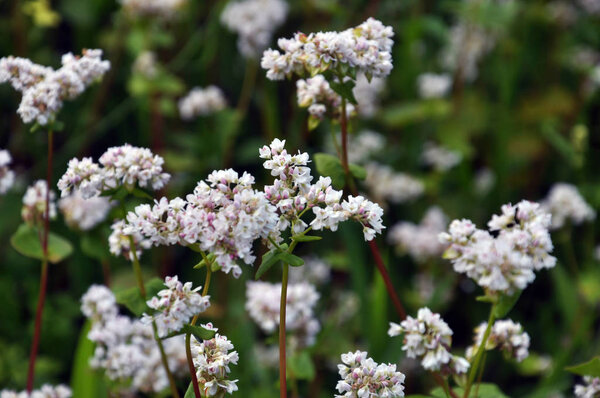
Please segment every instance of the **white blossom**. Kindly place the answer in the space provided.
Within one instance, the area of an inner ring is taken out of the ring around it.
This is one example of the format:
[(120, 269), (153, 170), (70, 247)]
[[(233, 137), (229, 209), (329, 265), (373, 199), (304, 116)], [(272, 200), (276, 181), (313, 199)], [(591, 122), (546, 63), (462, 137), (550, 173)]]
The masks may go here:
[(58, 206), (65, 219), (65, 222), (71, 227), (83, 231), (89, 230), (101, 223), (106, 219), (112, 206), (110, 200), (105, 197), (93, 197), (85, 200), (78, 191), (74, 191), (68, 196), (61, 198), (58, 202)]
[(494, 48), (496, 42), (496, 38), (481, 27), (461, 22), (450, 29), (450, 37), (448, 45), (442, 56), (442, 62), (448, 69), (454, 72), (458, 70), (466, 81), (471, 82), (475, 80), (478, 74), (478, 66), (480, 59)]
[(306, 282), (317, 285), (322, 285), (328, 282), (330, 278), (331, 268), (329, 264), (317, 256), (312, 255), (303, 258), (304, 262), (304, 265), (300, 267), (291, 267), (289, 271), (289, 279), (290, 283), (295, 283)]
[[(304, 79), (298, 79), (296, 83), (297, 89), (297, 98), (299, 107), (307, 108), (310, 115), (320, 120), (324, 118), (326, 112), (334, 119), (337, 119), (341, 113), (342, 97), (331, 88), (329, 83), (322, 74), (318, 74), (310, 78)], [(346, 114), (350, 116), (356, 111), (352, 104), (346, 104)]]
[(461, 162), (463, 156), (459, 153), (437, 145), (432, 142), (426, 142), (422, 155), (422, 160), (424, 164), (430, 166), (436, 170), (444, 172), (449, 170)]
[(337, 398), (372, 398), (379, 397), (383, 398), (404, 397), (404, 385), (405, 375), (396, 370), (396, 364), (378, 364), (371, 358), (367, 356), (367, 352), (355, 351), (357, 352), (349, 352), (341, 355), (342, 364), (338, 365), (339, 373), (342, 379), (338, 383), (336, 387), (340, 394), (334, 396)]
[(156, 53), (152, 51), (142, 51), (136, 58), (132, 66), (133, 72), (137, 73), (149, 79), (156, 77), (158, 70), (158, 65)]
[(569, 221), (576, 225), (580, 224), (586, 221), (590, 221), (594, 220), (596, 216), (595, 212), (580, 194), (575, 186), (567, 183), (555, 183), (552, 187), (547, 197), (541, 204), (544, 209), (552, 214), (552, 229), (557, 229), (562, 227)]
[(211, 85), (205, 88), (195, 87), (184, 97), (180, 99), (178, 105), (181, 118), (185, 120), (191, 120), (199, 116), (206, 116), (217, 112), (224, 109), (227, 105), (227, 102), (221, 89), (213, 85)]
[(282, 0), (247, 0), (235, 1), (229, 2), (225, 7), (221, 15), (221, 21), (229, 30), (239, 35), (237, 46), (241, 54), (248, 58), (254, 58), (258, 57), (271, 41), (273, 33), (284, 22), (288, 12), (288, 6), (286, 2)]
[(139, 259), (142, 253), (142, 249), (149, 249), (153, 244), (148, 240), (143, 238), (143, 237), (139, 232), (135, 232), (128, 229), (124, 220), (116, 220), (111, 226), (112, 231), (108, 239), (110, 253), (116, 256), (122, 255), (130, 261), (134, 260), (133, 254), (131, 251), (131, 238), (132, 236), (135, 245), (137, 258)]
[(440, 233), (444, 232), (448, 224), (447, 217), (440, 208), (434, 206), (428, 209), (420, 224), (416, 224), (408, 222), (400, 222), (391, 228), (388, 237), (389, 242), (407, 252), (415, 261), (422, 262), (428, 259), (440, 256), (446, 247), (437, 238)]
[(348, 159), (350, 163), (354, 163), (361, 164), (369, 160), (374, 155), (382, 151), (386, 146), (386, 138), (379, 133), (368, 130), (364, 130), (355, 135), (349, 135), (348, 140)]
[(187, 5), (188, 1), (186, 0), (119, 0), (125, 12), (134, 17), (144, 17), (162, 19), (168, 20), (174, 18)]
[(578, 2), (581, 8), (586, 12), (593, 15), (597, 15), (600, 14), (600, 1), (596, 0), (578, 0)]
[(600, 377), (584, 376), (583, 379), (583, 384), (575, 384), (574, 391), (575, 397), (580, 398), (597, 398), (600, 394)]
[(72, 398), (72, 392), (70, 388), (64, 385), (60, 385), (54, 386), (48, 384), (44, 384), (41, 388), (37, 390), (32, 390), (30, 394), (26, 391), (18, 392), (11, 390), (4, 390), (0, 391), (0, 398)]
[(370, 162), (365, 167), (367, 173), (367, 177), (364, 181), (370, 195), (376, 200), (381, 202), (388, 201), (395, 204), (405, 203), (416, 199), (423, 195), (425, 188), (424, 183), (406, 173), (396, 172), (388, 166), (382, 165), (375, 162)]
[(425, 99), (445, 97), (452, 85), (452, 78), (447, 74), (443, 74), (423, 73), (418, 77), (417, 82), (420, 97)]
[(184, 325), (188, 323), (192, 317), (206, 310), (210, 305), (209, 296), (202, 296), (199, 292), (202, 288), (200, 285), (193, 290), (191, 282), (181, 283), (176, 275), (173, 277), (166, 277), (164, 283), (167, 288), (160, 291), (147, 302), (148, 307), (156, 311), (156, 314), (152, 315), (143, 314), (142, 322), (150, 324), (153, 320), (156, 324), (158, 337), (166, 337), (169, 333), (181, 330)]
[[(47, 192), (48, 194), (47, 184), (45, 180), (38, 180), (32, 185), (28, 187), (23, 198), (23, 206), (21, 212), (22, 218), (28, 225), (40, 226), (45, 218), (47, 209), (46, 202)], [(49, 218), (53, 220), (56, 216), (56, 210), (55, 195), (54, 191), (50, 190), (49, 195), (49, 201), (48, 205), (49, 211)]]
[(424, 369), (431, 371), (438, 371), (442, 370), (449, 373), (466, 373), (469, 367), (469, 363), (464, 358), (452, 355), (449, 350), (451, 346), (453, 332), (439, 314), (431, 312), (427, 307), (419, 309), (416, 319), (409, 316), (399, 324), (391, 322), (388, 334), (393, 337), (404, 333), (404, 343), (401, 349), (407, 352), (407, 357), (420, 359)]
[[(497, 348), (504, 352), (511, 357), (514, 357), (519, 363), (529, 356), (529, 352), (530, 338), (527, 332), (524, 331), (521, 325), (510, 320), (498, 320), (492, 325), (491, 332), (485, 345), (485, 350), (492, 350)], [(478, 349), (482, 342), (487, 325), (487, 323), (482, 323), (475, 329), (474, 344), (467, 349), (466, 353), (466, 357), (470, 360), (474, 357)]]
[(9, 167), (12, 161), (12, 158), (8, 150), (0, 150), (0, 195), (4, 194), (13, 186), (15, 177), (14, 171), (12, 171)]

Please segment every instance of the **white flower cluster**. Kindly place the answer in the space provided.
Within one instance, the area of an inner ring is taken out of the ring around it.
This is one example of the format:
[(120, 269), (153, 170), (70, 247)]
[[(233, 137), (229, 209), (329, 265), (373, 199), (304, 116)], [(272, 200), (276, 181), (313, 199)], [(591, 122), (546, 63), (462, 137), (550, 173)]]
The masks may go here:
[(112, 206), (110, 200), (105, 197), (93, 197), (85, 200), (78, 191), (74, 191), (69, 195), (58, 200), (58, 206), (65, 219), (65, 221), (69, 227), (83, 231), (87, 231), (92, 229), (96, 226), (104, 221), (108, 215)]
[(133, 17), (143, 17), (163, 19), (171, 19), (177, 15), (179, 11), (187, 5), (188, 1), (186, 0), (119, 0), (124, 10)]
[(419, 180), (405, 173), (398, 173), (388, 166), (382, 165), (375, 162), (372, 162), (366, 165), (367, 177), (364, 182), (371, 196), (376, 200), (381, 202), (386, 201), (396, 204), (404, 203), (415, 199), (419, 197), (423, 194), (425, 188), (423, 183)]
[(600, 2), (597, 0), (578, 0), (579, 5), (583, 8), (585, 12), (595, 15), (600, 14)]
[(350, 135), (348, 138), (348, 159), (350, 163), (356, 163), (361, 164), (367, 161), (372, 156), (383, 150), (386, 145), (386, 139), (379, 133), (368, 130), (364, 130), (355, 135)]
[(451, 260), (456, 272), (465, 273), (486, 290), (503, 292), (511, 294), (517, 290), (522, 290), (535, 279), (535, 271), (545, 268), (553, 268), (556, 263), (556, 258), (548, 254), (554, 249), (548, 229), (551, 223), (551, 215), (543, 210), (539, 204), (524, 200), (515, 205), (502, 205), (502, 215), (494, 215), (488, 225), (490, 231), (480, 230), (469, 219), (455, 220), (450, 224), (448, 233), (443, 233), (438, 237), (442, 243), (449, 245), (444, 257)]
[[(45, 218), (47, 209), (46, 208), (47, 184), (45, 180), (38, 180), (32, 185), (28, 187), (23, 198), (23, 206), (21, 212), (22, 217), (25, 222), (30, 225), (40, 225)], [(49, 196), (50, 200), (48, 204), (49, 210), (49, 218), (53, 220), (56, 216), (55, 192), (50, 189)]]
[(284, 22), (288, 12), (288, 4), (282, 0), (244, 0), (240, 1), (232, 1), (227, 4), (221, 15), (221, 21), (229, 30), (238, 34), (238, 48), (241, 54), (247, 58), (256, 58), (267, 48), (272, 39), (273, 32)]
[(388, 75), (393, 67), (391, 53), (393, 42), (392, 38), (394, 34), (392, 27), (383, 25), (380, 21), (370, 18), (359, 25), (341, 32), (320, 32), (307, 35), (299, 32), (291, 39), (279, 38), (278, 45), (283, 53), (270, 49), (265, 51), (262, 58), (261, 65), (267, 72), (267, 77), (272, 80), (280, 80), (295, 73), (299, 75), (313, 75), (344, 66), (352, 68), (369, 76), (384, 77)]
[(358, 114), (362, 117), (367, 118), (374, 116), (379, 107), (379, 98), (385, 87), (385, 79), (376, 77), (373, 78), (369, 81), (363, 73), (357, 74), (356, 84), (353, 90), (353, 93), (357, 103)]
[(198, 244), (199, 248), (216, 256), (216, 261), (225, 273), (231, 272), (237, 279), (242, 271), (235, 261), (240, 260), (251, 265), (255, 259), (252, 246), (254, 241), (259, 238), (265, 239), (276, 230), (278, 219), (275, 209), (268, 201), (263, 193), (253, 189), (254, 177), (247, 173), (240, 176), (233, 169), (213, 171), (208, 177), (207, 182), (200, 181), (192, 194), (187, 195), (186, 200), (176, 198), (170, 201), (163, 197), (152, 206), (145, 204), (139, 206), (127, 215), (128, 225), (124, 232), (128, 234), (139, 234), (154, 245), (169, 245), (178, 244), (186, 246)]
[[(214, 338), (199, 342), (192, 336), (191, 347), (193, 358), (193, 362), (196, 369), (196, 373), (201, 391), (206, 397), (217, 396), (222, 397), (226, 393), (230, 394), (238, 389), (237, 384), (237, 380), (229, 380), (228, 376), (230, 372), (229, 364), (237, 364), (239, 357), (237, 351), (231, 351), (234, 347), (230, 340), (226, 337), (217, 333)], [(209, 323), (202, 326), (208, 329), (218, 331)]]
[(18, 392), (11, 390), (4, 390), (0, 391), (0, 398), (68, 398), (72, 397), (72, 392), (70, 388), (64, 385), (52, 386), (48, 384), (44, 384), (39, 390), (34, 390), (29, 393), (26, 391)]
[(185, 120), (191, 120), (199, 116), (206, 116), (217, 112), (224, 109), (227, 105), (226, 100), (222, 91), (219, 87), (212, 85), (205, 88), (195, 87), (184, 97), (180, 99), (178, 105), (181, 118)]
[(481, 58), (494, 48), (496, 41), (495, 37), (482, 28), (474, 25), (464, 23), (460, 23), (451, 28), (448, 46), (443, 54), (442, 61), (445, 66), (452, 71), (460, 70), (461, 75), (466, 81), (471, 82), (475, 80), (478, 74), (478, 64)]
[(10, 170), (9, 166), (12, 161), (12, 158), (8, 150), (0, 150), (0, 195), (4, 194), (13, 186), (15, 177), (14, 171)]
[(299, 283), (304, 281), (316, 285), (322, 285), (328, 282), (330, 278), (331, 268), (325, 261), (318, 257), (314, 256), (309, 256), (304, 258), (303, 258), (305, 262), (303, 266), (299, 267), (291, 267), (289, 271), (289, 279), (290, 283)]
[(391, 322), (388, 334), (393, 337), (404, 333), (404, 344), (402, 349), (407, 352), (407, 357), (412, 358), (420, 358), (423, 368), (430, 371), (438, 371), (442, 370), (448, 373), (466, 373), (470, 365), (468, 361), (461, 357), (453, 355), (449, 352), (451, 345), (452, 336), (453, 332), (439, 314), (431, 312), (427, 307), (419, 309), (416, 319), (409, 316), (399, 324)]
[[(307, 108), (310, 115), (321, 121), (328, 112), (332, 118), (337, 119), (341, 112), (341, 108), (342, 98), (331, 88), (329, 83), (323, 75), (319, 74), (307, 79), (300, 79), (296, 81), (297, 89), (298, 106)], [(346, 109), (348, 117), (356, 111), (352, 104), (347, 104)]]
[(141, 233), (130, 230), (124, 220), (116, 220), (111, 226), (112, 231), (108, 239), (110, 253), (116, 256), (122, 255), (130, 261), (134, 260), (133, 254), (131, 251), (131, 238), (132, 236), (136, 250), (136, 255), (139, 260), (142, 253), (142, 249), (147, 249), (152, 246), (152, 242), (146, 239), (144, 239)]
[[(82, 298), (82, 313), (93, 322), (87, 337), (97, 345), (89, 365), (94, 369), (102, 369), (110, 380), (129, 384), (130, 394), (136, 391), (147, 393), (157, 393), (167, 388), (169, 384), (167, 376), (161, 362), (160, 352), (154, 338), (152, 326), (119, 314), (115, 298), (111, 291), (104, 286), (93, 285)], [(185, 351), (184, 336), (176, 336), (163, 341), (164, 348), (168, 359), (170, 369), (174, 375), (181, 376), (185, 375), (187, 371), (187, 363)]]
[[(286, 317), (286, 330), (293, 332), (300, 346), (309, 346), (314, 344), (315, 338), (320, 329), (320, 325), (314, 314), (314, 309), (320, 297), (314, 286), (306, 282), (290, 283), (287, 292)], [(261, 281), (248, 281), (246, 287), (246, 302), (245, 306), (250, 316), (265, 333), (273, 333), (279, 324), (281, 283), (272, 283)]]
[(332, 189), (330, 177), (321, 177), (316, 183), (311, 185), (312, 177), (310, 170), (307, 166), (309, 159), (308, 153), (299, 153), (295, 155), (290, 155), (285, 148), (285, 140), (275, 139), (271, 144), (260, 149), (260, 157), (266, 160), (263, 164), (264, 168), (270, 171), (272, 176), (276, 177), (273, 185), (265, 187), (266, 198), (276, 207), (280, 215), (279, 230), (283, 231), (291, 225), (293, 234), (301, 233), (309, 226), (298, 216), (306, 209), (312, 209), (315, 217), (310, 225), (315, 230), (329, 229), (333, 231), (337, 230), (339, 223), (351, 219), (360, 222), (363, 227), (364, 240), (370, 241), (385, 228), (382, 221), (383, 210), (380, 206), (360, 196), (355, 197), (351, 196), (340, 202), (343, 192)]
[(17, 112), (25, 123), (35, 121), (41, 125), (45, 125), (54, 119), (56, 114), (62, 107), (64, 100), (71, 100), (77, 97), (91, 84), (102, 77), (110, 68), (110, 62), (102, 59), (102, 50), (88, 50), (84, 49), (81, 56), (74, 56), (71, 52), (62, 56), (62, 67), (56, 70), (36, 64), (27, 59), (11, 56), (0, 59), (0, 83), (10, 82), (14, 88), (22, 93), (22, 99)]
[(100, 157), (98, 165), (90, 157), (81, 159), (74, 158), (69, 161), (67, 170), (58, 182), (57, 186), (61, 191), (62, 198), (69, 195), (72, 190), (77, 189), (85, 200), (108, 191), (124, 186), (129, 190), (137, 187), (158, 190), (164, 187), (170, 178), (169, 174), (163, 172), (164, 158), (152, 153), (149, 149), (126, 145), (110, 148)]
[(408, 222), (401, 222), (392, 227), (388, 236), (388, 240), (394, 245), (407, 252), (416, 262), (423, 262), (429, 259), (437, 257), (443, 253), (446, 246), (437, 240), (438, 235), (446, 230), (448, 223), (447, 217), (439, 207), (434, 206), (428, 209), (420, 224), (416, 224)]
[(404, 385), (405, 375), (396, 370), (396, 364), (378, 364), (371, 358), (367, 356), (367, 352), (355, 351), (357, 352), (349, 352), (341, 355), (342, 364), (338, 364), (339, 373), (342, 379), (338, 382), (336, 387), (340, 395), (335, 395), (336, 398), (374, 398), (378, 397), (385, 398), (404, 397)]
[(596, 398), (600, 396), (600, 377), (583, 376), (583, 380), (584, 384), (579, 384), (575, 385), (574, 390), (575, 397), (580, 398)]
[(154, 320), (156, 324), (158, 336), (162, 338), (173, 332), (181, 330), (183, 326), (189, 322), (192, 317), (206, 310), (210, 305), (209, 296), (202, 296), (199, 292), (202, 286), (192, 289), (192, 282), (181, 283), (177, 276), (171, 277), (166, 276), (164, 285), (168, 288), (160, 291), (147, 302), (148, 307), (157, 311), (152, 316), (144, 314), (141, 321), (150, 325)]
[(596, 216), (595, 212), (580, 194), (575, 186), (567, 183), (555, 183), (552, 187), (547, 197), (541, 204), (545, 210), (552, 214), (552, 229), (557, 229), (562, 227), (569, 221), (576, 225), (580, 224), (586, 221), (590, 221), (594, 220)]
[(152, 51), (142, 51), (136, 58), (132, 66), (132, 71), (145, 77), (149, 79), (153, 78), (157, 75), (158, 71), (158, 65), (156, 53)]
[[(499, 320), (494, 323), (492, 327), (491, 332), (485, 346), (485, 350), (492, 350), (498, 348), (511, 357), (514, 357), (519, 363), (529, 356), (530, 336), (523, 329), (521, 325), (510, 320)], [(466, 357), (470, 360), (475, 356), (478, 349), (481, 344), (487, 325), (486, 323), (481, 323), (475, 330), (474, 344), (466, 349)]]
[(437, 171), (447, 171), (449, 170), (461, 162), (463, 156), (459, 153), (437, 145), (432, 142), (426, 142), (422, 155), (422, 160), (425, 165), (430, 166)]
[(452, 85), (452, 78), (447, 74), (443, 74), (423, 73), (418, 77), (417, 82), (419, 94), (423, 99), (438, 98), (445, 97)]

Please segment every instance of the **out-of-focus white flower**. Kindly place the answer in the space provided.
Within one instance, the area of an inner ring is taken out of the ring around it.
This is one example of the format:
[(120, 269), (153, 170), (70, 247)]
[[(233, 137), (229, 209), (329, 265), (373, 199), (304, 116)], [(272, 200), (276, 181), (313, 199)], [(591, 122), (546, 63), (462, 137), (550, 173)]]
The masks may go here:
[(486, 168), (481, 168), (476, 174), (474, 180), (474, 184), (475, 192), (479, 195), (486, 195), (492, 189), (496, 182), (496, 176), (490, 169)]
[(107, 191), (116, 189), (122, 186), (129, 190), (138, 187), (146, 189), (158, 190), (164, 187), (170, 178), (169, 174), (163, 172), (164, 159), (152, 153), (149, 149), (137, 147), (126, 144), (122, 146), (109, 148), (99, 159), (99, 164), (94, 163), (91, 158), (78, 159), (74, 158), (69, 161), (67, 170), (58, 182), (57, 186), (61, 191), (61, 196), (65, 197), (74, 189), (78, 190), (84, 199), (98, 196)]
[[(529, 356), (529, 352), (530, 338), (527, 332), (524, 331), (521, 325), (510, 320), (499, 320), (494, 323), (492, 327), (491, 332), (485, 345), (485, 350), (491, 350), (498, 348), (511, 357), (515, 358), (519, 363)], [(487, 325), (486, 323), (482, 323), (475, 329), (474, 344), (466, 349), (466, 357), (470, 360), (475, 356), (478, 349), (482, 342)]]
[(388, 201), (395, 204), (404, 203), (416, 199), (422, 195), (424, 191), (424, 184), (419, 180), (405, 173), (396, 172), (390, 167), (373, 162), (366, 165), (367, 177), (364, 181), (371, 196), (379, 202)]
[(597, 0), (578, 0), (578, 2), (581, 8), (583, 8), (585, 12), (595, 15), (600, 14), (600, 2)]
[(355, 135), (350, 135), (348, 138), (348, 159), (350, 163), (354, 163), (361, 164), (369, 160), (371, 157), (384, 149), (386, 145), (386, 139), (379, 133), (368, 130), (364, 130)]
[(416, 319), (409, 316), (399, 324), (391, 322), (388, 334), (393, 337), (404, 333), (404, 344), (402, 349), (407, 352), (407, 357), (412, 358), (419, 358), (424, 369), (431, 371), (438, 371), (442, 370), (452, 373), (466, 373), (470, 365), (466, 359), (453, 355), (449, 351), (451, 345), (453, 332), (439, 314), (431, 312), (427, 307), (419, 309)]
[(153, 316), (144, 314), (142, 318), (142, 322), (150, 324), (153, 320), (156, 323), (158, 336), (162, 338), (173, 332), (179, 331), (183, 326), (189, 322), (192, 317), (206, 310), (210, 305), (209, 296), (203, 296), (198, 292), (202, 287), (192, 288), (192, 282), (187, 282), (184, 284), (179, 281), (177, 276), (172, 277), (166, 277), (164, 283), (167, 288), (160, 291), (147, 302), (148, 307), (157, 311)]
[(144, 239), (141, 234), (126, 230), (127, 224), (122, 220), (116, 220), (111, 226), (112, 231), (108, 239), (110, 253), (116, 256), (122, 255), (132, 262), (134, 258), (132, 252), (130, 236), (132, 236), (135, 245), (137, 258), (139, 259), (142, 253), (142, 249), (149, 249), (153, 244), (148, 240)]
[(452, 78), (447, 74), (442, 74), (424, 73), (419, 76), (417, 81), (419, 93), (421, 97), (426, 99), (435, 98), (440, 98), (446, 96), (452, 85)]
[[(287, 292), (286, 317), (286, 330), (293, 332), (300, 345), (309, 346), (314, 343), (316, 335), (320, 329), (319, 323), (314, 314), (314, 308), (320, 297), (314, 286), (306, 282), (290, 283)], [(247, 300), (245, 306), (250, 316), (265, 333), (273, 333), (279, 324), (279, 319), (281, 288), (280, 282), (276, 284), (260, 281), (248, 281), (246, 287), (246, 296)]]
[(196, 117), (201, 116), (206, 116), (217, 112), (224, 109), (227, 105), (223, 92), (219, 87), (212, 85), (205, 88), (195, 87), (184, 97), (180, 99), (178, 105), (181, 118), (185, 120), (191, 120)]
[(467, 81), (471, 82), (475, 80), (478, 74), (478, 64), (481, 58), (494, 48), (496, 41), (495, 36), (480, 27), (464, 23), (459, 23), (451, 28), (448, 46), (443, 54), (442, 61), (445, 66), (452, 71), (459, 70), (463, 78)]
[(444, 232), (448, 224), (448, 219), (441, 209), (437, 207), (431, 207), (427, 211), (420, 224), (415, 224), (408, 222), (401, 222), (392, 227), (388, 236), (390, 242), (408, 253), (415, 261), (422, 262), (432, 258), (437, 257), (442, 254), (446, 246), (440, 242), (437, 238), (440, 233)]
[(562, 227), (569, 221), (576, 225), (580, 224), (586, 221), (591, 221), (595, 219), (596, 213), (584, 199), (574, 185), (563, 183), (555, 183), (552, 187), (546, 198), (541, 204), (544, 209), (552, 214), (552, 229), (557, 229)]
[(444, 256), (452, 261), (455, 272), (464, 273), (485, 289), (492, 291), (498, 291), (511, 294), (524, 288), (535, 279), (535, 271), (556, 266), (556, 258), (550, 255), (553, 246), (548, 229), (551, 223), (551, 215), (543, 210), (539, 204), (524, 200), (515, 205), (508, 204), (502, 206), (502, 214), (493, 216), (488, 225), (490, 232), (478, 229), (469, 219), (455, 220), (450, 224), (448, 233), (440, 233), (439, 240), (449, 246)]
[(44, 384), (39, 390), (34, 390), (30, 393), (26, 391), (18, 392), (11, 390), (4, 390), (0, 391), (0, 398), (72, 398), (72, 392), (70, 388), (64, 385), (60, 385), (54, 386), (48, 384)]
[[(310, 115), (320, 120), (324, 118), (327, 111), (333, 119), (337, 119), (341, 113), (342, 98), (330, 86), (330, 85), (323, 75), (318, 74), (310, 78), (297, 80), (297, 98), (299, 107), (307, 108)], [(356, 111), (352, 104), (347, 104), (346, 109), (347, 115), (350, 116)]]
[(359, 116), (366, 118), (374, 116), (378, 110), (380, 96), (385, 88), (385, 79), (374, 77), (370, 82), (363, 73), (357, 74), (356, 84), (353, 90), (354, 96), (357, 102), (357, 108)]
[[(21, 213), (23, 219), (27, 224), (40, 226), (45, 217), (47, 209), (46, 210), (47, 183), (43, 180), (38, 180), (32, 185), (28, 187), (23, 198), (23, 205)], [(56, 210), (55, 195), (54, 191), (50, 190), (49, 195), (49, 201), (48, 205), (49, 209), (49, 218), (53, 220), (56, 216)]]
[(238, 49), (246, 58), (256, 58), (267, 48), (272, 39), (273, 32), (284, 22), (288, 12), (288, 6), (286, 2), (282, 0), (244, 0), (240, 1), (230, 1), (224, 9), (221, 15), (221, 21), (229, 30), (238, 34)]
[[(200, 389), (204, 395), (208, 397), (215, 396), (222, 396), (226, 393), (230, 394), (238, 390), (237, 380), (228, 380), (231, 364), (237, 364), (239, 357), (237, 351), (232, 351), (234, 347), (230, 340), (226, 337), (217, 333), (214, 338), (200, 342), (193, 337), (191, 341), (191, 346), (193, 361), (195, 367)], [(216, 331), (217, 329), (212, 327), (212, 324), (207, 324), (208, 328)]]
[(58, 202), (58, 206), (65, 219), (65, 222), (71, 227), (83, 231), (90, 230), (105, 220), (112, 206), (109, 199), (105, 197), (93, 197), (85, 200), (78, 191), (74, 191), (68, 196), (61, 198)]
[(25, 123), (36, 122), (41, 125), (46, 125), (55, 118), (57, 112), (62, 108), (64, 100), (71, 100), (77, 98), (90, 85), (101, 78), (110, 68), (110, 62), (102, 59), (102, 50), (83, 49), (81, 57), (68, 53), (62, 56), (62, 67), (56, 70), (36, 64), (27, 59), (11, 56), (0, 59), (0, 83), (9, 82), (18, 91), (22, 92), (22, 99), (17, 112)]
[(13, 186), (15, 177), (14, 171), (10, 170), (9, 166), (12, 161), (12, 158), (8, 150), (0, 150), (0, 195), (4, 194)]
[(163, 19), (171, 19), (178, 15), (178, 14), (187, 4), (189, 0), (119, 0), (125, 12), (134, 17), (145, 17)]
[(584, 384), (576, 384), (574, 388), (574, 393), (577, 398), (596, 398), (600, 393), (600, 377), (584, 376), (583, 379)]
[(158, 72), (157, 60), (156, 53), (149, 51), (144, 51), (137, 56), (133, 64), (132, 68), (134, 72), (139, 74), (147, 78), (152, 78), (156, 76)]
[(312, 75), (336, 68), (341, 64), (353, 68), (357, 71), (376, 77), (386, 77), (392, 69), (391, 49), (393, 44), (392, 38), (394, 34), (392, 27), (383, 25), (380, 21), (370, 18), (368, 20), (353, 28), (340, 32), (320, 32), (307, 35), (299, 32), (291, 39), (279, 38), (278, 45), (282, 52), (270, 49), (265, 51), (262, 58), (261, 65), (267, 72), (267, 78), (274, 80), (281, 80), (285, 77), (293, 74), (304, 75)]
[(338, 365), (339, 373), (342, 379), (338, 383), (336, 387), (340, 395), (334, 396), (337, 398), (371, 398), (379, 397), (383, 398), (404, 397), (404, 385), (405, 375), (397, 371), (395, 364), (378, 364), (371, 358), (367, 356), (367, 352), (355, 351), (357, 352), (349, 352), (341, 355), (342, 364)]
[(424, 164), (432, 167), (438, 171), (447, 171), (461, 162), (462, 158), (459, 152), (448, 150), (448, 149), (437, 145), (432, 142), (426, 142), (422, 155), (422, 160)]
[(299, 267), (292, 267), (289, 271), (289, 279), (290, 283), (295, 283), (306, 282), (317, 285), (322, 285), (329, 281), (330, 278), (331, 268), (323, 259), (315, 256), (309, 256), (303, 258), (305, 262), (303, 266)]

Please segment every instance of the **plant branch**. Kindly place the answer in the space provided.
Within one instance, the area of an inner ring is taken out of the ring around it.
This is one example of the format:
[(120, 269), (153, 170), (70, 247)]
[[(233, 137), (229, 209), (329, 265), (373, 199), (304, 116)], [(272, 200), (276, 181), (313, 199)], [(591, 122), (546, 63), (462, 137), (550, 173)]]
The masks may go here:
[(468, 398), (474, 380), (484, 352), (487, 341), (491, 333), (492, 326), (495, 320), (495, 308), (496, 304), (493, 304), (491, 308), (489, 317), (486, 329), (483, 336), (482, 340), (478, 348), (469, 373), (467, 384), (465, 389), (464, 398)]

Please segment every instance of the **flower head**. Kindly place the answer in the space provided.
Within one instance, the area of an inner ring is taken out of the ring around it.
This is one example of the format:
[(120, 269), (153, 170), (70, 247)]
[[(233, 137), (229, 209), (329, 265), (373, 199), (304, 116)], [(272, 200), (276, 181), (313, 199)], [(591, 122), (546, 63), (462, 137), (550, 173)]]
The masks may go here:
[(66, 222), (71, 228), (75, 228), (82, 231), (90, 230), (105, 220), (112, 206), (110, 200), (105, 197), (93, 197), (85, 200), (78, 191), (74, 191), (71, 195), (61, 198), (58, 202), (58, 206), (64, 217)]
[[(523, 329), (521, 325), (510, 320), (499, 320), (494, 323), (485, 346), (485, 350), (492, 350), (498, 348), (511, 357), (515, 358), (519, 363), (529, 356), (530, 337)], [(469, 360), (474, 357), (478, 348), (481, 345), (487, 324), (482, 322), (475, 330), (474, 344), (467, 349), (466, 355)]]
[(5, 194), (13, 185), (15, 176), (14, 171), (10, 170), (9, 166), (12, 161), (12, 158), (8, 150), (0, 150), (0, 195)]
[(541, 204), (543, 208), (552, 214), (552, 229), (557, 229), (563, 227), (568, 220), (574, 224), (580, 224), (585, 221), (590, 221), (596, 218), (596, 213), (584, 199), (580, 194), (576, 187), (570, 184), (562, 183), (557, 183), (551, 189), (547, 197)]
[(32, 186), (28, 187), (23, 198), (23, 206), (21, 212), (23, 220), (28, 224), (34, 226), (39, 226), (45, 218), (47, 209), (46, 200), (47, 194), (49, 198), (48, 209), (49, 207), (49, 218), (53, 220), (56, 216), (56, 210), (55, 195), (54, 191), (50, 190), (49, 195), (46, 181), (42, 180), (37, 180)]
[(225, 108), (227, 105), (224, 95), (220, 88), (213, 85), (203, 88), (195, 87), (186, 96), (179, 100), (179, 111), (182, 119), (187, 120), (191, 120), (199, 116), (206, 116), (217, 112)]
[(0, 398), (72, 398), (72, 392), (70, 388), (64, 385), (60, 385), (54, 386), (48, 384), (44, 384), (39, 390), (34, 390), (30, 392), (30, 393), (26, 391), (18, 392), (11, 390), (4, 390), (0, 391)]

